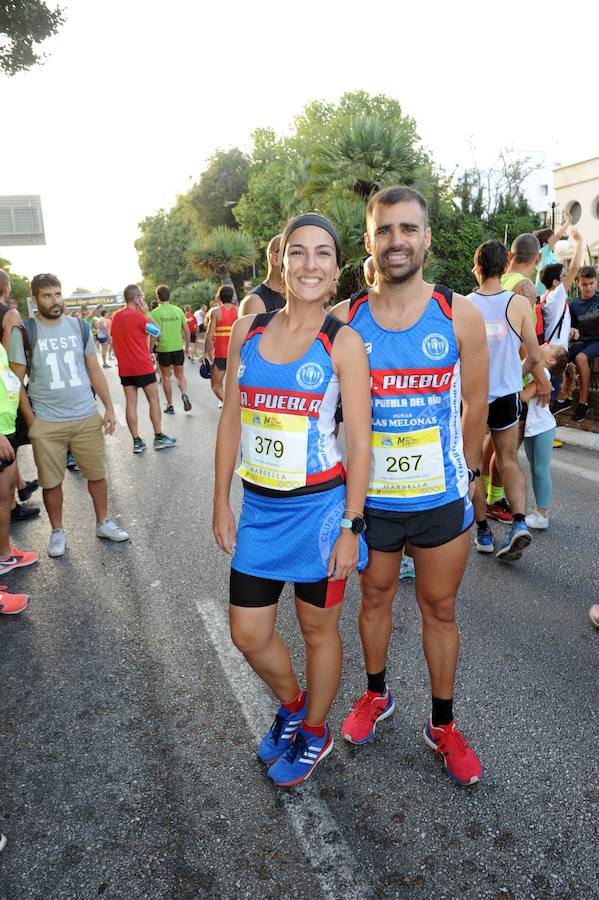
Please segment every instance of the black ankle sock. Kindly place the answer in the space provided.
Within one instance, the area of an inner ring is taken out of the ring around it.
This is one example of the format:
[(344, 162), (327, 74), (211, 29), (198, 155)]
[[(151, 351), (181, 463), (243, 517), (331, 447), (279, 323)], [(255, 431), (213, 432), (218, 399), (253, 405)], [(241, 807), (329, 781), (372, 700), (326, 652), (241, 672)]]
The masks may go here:
[(481, 531), (487, 532), (486, 531), (490, 529), (488, 523), (487, 519), (485, 519), (476, 522), (477, 528)]
[(381, 672), (374, 674), (367, 673), (368, 685), (368, 690), (374, 693), (384, 694), (386, 687), (385, 677), (386, 673), (386, 668), (381, 671)]
[(525, 522), (525, 515), (523, 514), (515, 514), (514, 512), (513, 517), (514, 522)]
[(441, 725), (449, 725), (453, 719), (453, 698), (449, 699), (440, 699), (433, 696), (432, 699), (432, 723), (435, 728)]

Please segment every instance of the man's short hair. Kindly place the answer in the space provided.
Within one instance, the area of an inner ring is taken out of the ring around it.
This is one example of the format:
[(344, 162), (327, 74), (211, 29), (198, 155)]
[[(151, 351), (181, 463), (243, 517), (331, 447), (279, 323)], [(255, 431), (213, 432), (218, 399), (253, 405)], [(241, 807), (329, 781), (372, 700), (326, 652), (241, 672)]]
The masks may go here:
[(141, 290), (137, 284), (130, 284), (125, 287), (123, 294), (125, 303), (133, 299), (140, 294), (141, 294)]
[(32, 297), (37, 297), (43, 288), (52, 287), (61, 287), (61, 282), (55, 275), (48, 273), (44, 273), (35, 275), (31, 282), (31, 291)]
[[(586, 265), (581, 267), (578, 272), (576, 279), (578, 282), (581, 278), (588, 279), (597, 279), (597, 271), (595, 267), (590, 265)], [(1, 281), (0, 283), (0, 290), (1, 288)]]
[(428, 227), (428, 207), (425, 198), (416, 190), (407, 186), (393, 185), (382, 189), (373, 195), (368, 202), (366, 210), (366, 221), (367, 225), (373, 214), (375, 207), (379, 205), (391, 206), (401, 202), (416, 202), (420, 207), (423, 219), (423, 225), (425, 229)]
[(500, 240), (488, 240), (479, 246), (475, 252), (474, 257), (474, 264), (480, 268), (483, 279), (484, 280), (494, 277), (500, 277), (504, 274), (508, 261), (508, 250)]
[(170, 298), (170, 288), (166, 285), (159, 285), (156, 289), (156, 295), (158, 299), (162, 302), (168, 301)]
[(231, 303), (233, 299), (235, 294), (234, 289), (231, 285), (226, 284), (220, 286), (217, 291), (215, 299), (222, 303)]
[(548, 291), (551, 289), (555, 280), (560, 280), (563, 269), (563, 265), (560, 263), (554, 263), (546, 266), (542, 269), (539, 275), (539, 279)]
[(540, 244), (538, 239), (534, 234), (528, 233), (523, 233), (514, 240), (511, 246), (511, 251), (513, 255), (513, 261), (519, 264), (525, 264), (533, 261), (540, 251)]
[(554, 233), (553, 229), (549, 228), (535, 230), (534, 234), (537, 238), (541, 247), (547, 244), (549, 240), (553, 235)]

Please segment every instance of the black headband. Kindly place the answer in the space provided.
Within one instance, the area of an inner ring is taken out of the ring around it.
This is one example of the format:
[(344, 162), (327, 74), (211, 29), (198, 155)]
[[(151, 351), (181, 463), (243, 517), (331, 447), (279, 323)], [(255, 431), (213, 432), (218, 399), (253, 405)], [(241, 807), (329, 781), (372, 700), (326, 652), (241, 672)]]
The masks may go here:
[(326, 231), (334, 240), (336, 252), (337, 264), (340, 265), (341, 257), (341, 250), (339, 240), (335, 229), (331, 222), (321, 215), (313, 213), (306, 213), (298, 216), (290, 220), (287, 224), (282, 234), (280, 243), (279, 254), (279, 259), (282, 260), (284, 254), (285, 248), (291, 234), (300, 227), (312, 225), (320, 228)]

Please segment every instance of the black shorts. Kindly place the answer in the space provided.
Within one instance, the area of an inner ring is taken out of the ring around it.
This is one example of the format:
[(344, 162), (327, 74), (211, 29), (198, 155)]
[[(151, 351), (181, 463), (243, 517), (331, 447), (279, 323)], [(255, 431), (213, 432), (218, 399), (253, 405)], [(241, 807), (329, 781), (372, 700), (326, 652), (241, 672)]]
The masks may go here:
[(10, 461), (2, 459), (0, 459), (0, 473), (6, 469), (14, 463), (16, 459), (17, 443), (17, 437), (16, 433), (4, 435), (7, 438), (15, 452), (15, 459)]
[(190, 332), (190, 343), (195, 343), (196, 341), (196, 332)]
[(575, 342), (570, 346), (568, 354), (569, 361), (574, 361), (576, 356), (581, 353), (587, 356), (587, 359), (591, 360), (599, 357), (599, 338), (595, 339)]
[(184, 353), (183, 349), (167, 352), (157, 352), (157, 358), (159, 366), (163, 368), (167, 368), (171, 366), (183, 366), (185, 361)]
[(509, 429), (519, 422), (522, 410), (522, 405), (519, 392), (497, 398), (489, 404), (487, 422), (488, 426), (491, 431), (501, 431)]
[(138, 388), (142, 388), (157, 381), (155, 373), (148, 373), (148, 374), (129, 376), (121, 376), (120, 381), (123, 386), (133, 386)]
[(214, 357), (214, 366), (221, 371), (226, 371), (227, 363), (227, 357)]
[[(259, 608), (275, 605), (278, 601), (286, 582), (258, 577), (240, 572), (231, 567), (230, 576), (230, 601), (231, 605), (247, 608)], [(326, 578), (317, 582), (301, 583), (295, 583), (295, 595), (303, 601), (319, 608), (327, 608), (340, 604), (343, 599), (346, 580), (330, 581)]]
[(398, 512), (365, 507), (364, 514), (367, 526), (364, 536), (369, 549), (385, 552), (400, 552), (407, 542), (419, 548), (432, 548), (444, 545), (458, 537), (472, 526), (474, 519), (474, 508), (468, 496), (437, 507), (413, 512)]

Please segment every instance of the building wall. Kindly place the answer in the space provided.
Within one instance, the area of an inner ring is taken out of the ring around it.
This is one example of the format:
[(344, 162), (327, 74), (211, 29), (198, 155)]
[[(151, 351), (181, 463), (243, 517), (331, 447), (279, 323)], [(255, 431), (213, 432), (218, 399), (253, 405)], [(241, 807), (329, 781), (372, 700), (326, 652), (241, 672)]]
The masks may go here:
[[(554, 170), (554, 182), (556, 201), (559, 211), (564, 210), (573, 214), (574, 223), (582, 235), (591, 254), (593, 263), (597, 265), (599, 258), (599, 156), (567, 166), (562, 166)], [(573, 249), (571, 243), (565, 258), (571, 258)]]

